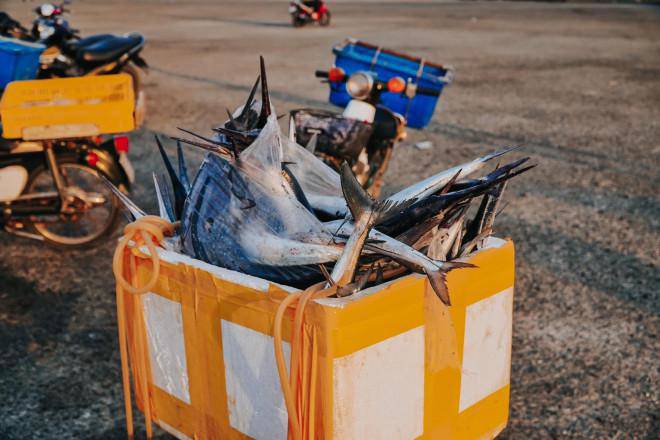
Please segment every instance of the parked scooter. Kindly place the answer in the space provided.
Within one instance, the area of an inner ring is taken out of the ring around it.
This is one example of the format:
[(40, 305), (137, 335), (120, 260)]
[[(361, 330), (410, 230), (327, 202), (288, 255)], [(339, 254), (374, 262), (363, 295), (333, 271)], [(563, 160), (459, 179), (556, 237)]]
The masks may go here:
[(68, 11), (64, 8), (64, 4), (56, 5), (47, 3), (36, 8), (37, 17), (34, 22), (32, 30), (33, 40), (48, 47), (42, 56), (40, 78), (70, 77), (101, 74), (128, 73), (133, 79), (133, 84), (136, 91), (140, 91), (140, 79), (136, 66), (145, 70), (148, 66), (140, 55), (145, 43), (145, 39), (140, 33), (132, 33), (121, 36), (106, 34), (101, 34), (83, 38), (78, 37), (79, 31), (70, 27), (68, 21), (63, 18), (61, 14)]
[(29, 39), (30, 35), (28, 30), (22, 26), (19, 22), (15, 20), (5, 12), (0, 12), (0, 36), (12, 38), (23, 39)]
[[(125, 73), (132, 77), (136, 100), (136, 113), (142, 116), (145, 98), (141, 88), (141, 76), (138, 69), (146, 70), (149, 66), (140, 55), (145, 43), (145, 37), (138, 33), (131, 33), (121, 36), (102, 34), (80, 38), (78, 30), (71, 27), (63, 15), (67, 11), (64, 6), (66, 2), (58, 5), (49, 3), (43, 4), (35, 9), (37, 17), (34, 21), (31, 32), (26, 33), (20, 24), (7, 15), (7, 32), (0, 25), (0, 34), (6, 36), (44, 44), (48, 48), (41, 54), (38, 78), (42, 79)], [(15, 24), (11, 25), (9, 20)]]
[(301, 27), (309, 23), (317, 23), (323, 26), (327, 26), (330, 24), (331, 14), (327, 7), (326, 3), (322, 1), (301, 1), (297, 0), (291, 2), (289, 8), (289, 12), (292, 18), (292, 23), (294, 27)]
[(106, 178), (126, 192), (134, 178), (134, 173), (127, 155), (129, 147), (128, 136), (116, 136), (103, 142), (98, 138), (33, 141), (11, 140), (0, 137), (0, 225), (5, 231), (21, 236), (40, 240), (64, 247), (75, 247), (87, 245), (111, 232), (116, 220), (119, 206), (117, 201), (102, 179)]
[(296, 140), (300, 145), (305, 145), (331, 167), (339, 171), (342, 162), (347, 161), (351, 166), (359, 181), (374, 197), (380, 193), (382, 179), (392, 155), (395, 143), (406, 138), (406, 121), (404, 117), (381, 105), (381, 94), (386, 93), (394, 93), (412, 96), (419, 94), (438, 96), (438, 91), (424, 88), (408, 82), (400, 77), (394, 77), (386, 82), (379, 80), (374, 72), (357, 71), (348, 77), (341, 68), (334, 67), (329, 71), (316, 71), (316, 77), (325, 79), (333, 83), (345, 83), (347, 91), (352, 99), (341, 114), (315, 109), (300, 109), (291, 111), (291, 131), (295, 132)]

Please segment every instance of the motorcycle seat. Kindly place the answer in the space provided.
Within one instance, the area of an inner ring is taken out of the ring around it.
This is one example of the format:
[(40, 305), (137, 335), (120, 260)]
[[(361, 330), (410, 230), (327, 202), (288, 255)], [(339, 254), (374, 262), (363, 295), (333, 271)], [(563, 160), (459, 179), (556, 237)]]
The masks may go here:
[(135, 48), (141, 46), (144, 42), (144, 36), (137, 34), (130, 35), (121, 37), (115, 36), (101, 40), (83, 47), (78, 52), (78, 56), (81, 61), (88, 63), (102, 63), (109, 62), (116, 59)]
[(72, 51), (72, 52), (76, 52), (86, 47), (90, 46), (99, 42), (107, 39), (116, 38), (116, 36), (111, 34), (98, 34), (72, 41), (68, 43), (68, 49)]

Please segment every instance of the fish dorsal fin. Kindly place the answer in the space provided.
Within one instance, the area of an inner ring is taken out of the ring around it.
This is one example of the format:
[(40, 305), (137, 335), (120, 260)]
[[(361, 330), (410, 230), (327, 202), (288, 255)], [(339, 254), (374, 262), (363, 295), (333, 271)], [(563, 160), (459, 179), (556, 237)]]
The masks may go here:
[(243, 132), (241, 132), (223, 127), (217, 127), (212, 129), (217, 132), (226, 136), (230, 141), (248, 146), (253, 140), (251, 137)]
[(463, 169), (459, 169), (458, 171), (445, 185), (438, 193), (438, 195), (442, 195), (448, 193), (451, 188), (457, 180), (460, 175)]
[(353, 219), (359, 219), (366, 211), (373, 211), (376, 204), (376, 202), (360, 184), (354, 174), (347, 162), (343, 162), (341, 166), (340, 173), (342, 191), (345, 198)]
[(175, 201), (175, 215), (177, 220), (181, 218), (186, 197), (186, 191), (178, 177), (171, 162), (168, 157), (158, 136), (155, 136), (158, 147), (172, 185)]
[(177, 141), (177, 153), (179, 173), (179, 177), (182, 184), (186, 192), (186, 194), (190, 194), (191, 185), (188, 174), (187, 167), (181, 143), (180, 141)]
[(416, 198), (413, 198), (395, 202), (387, 200), (378, 202), (377, 207), (377, 211), (378, 215), (376, 223), (380, 223), (390, 219), (394, 216), (401, 213), (412, 206), (417, 200)]
[(193, 136), (197, 138), (216, 145), (225, 145), (225, 144), (216, 140), (209, 138), (189, 130), (179, 127), (177, 127), (177, 129)]
[(227, 146), (220, 144), (211, 144), (199, 142), (194, 141), (177, 137), (170, 137), (174, 140), (183, 143), (183, 144), (193, 146), (210, 152), (215, 153), (224, 158), (229, 158), (233, 159), (233, 151), (231, 146), (227, 145)]
[(290, 163), (286, 162), (282, 162), (282, 170), (286, 177), (287, 182), (289, 183), (293, 191), (296, 198), (309, 212), (314, 213), (314, 211), (309, 202), (300, 184), (293, 173), (288, 166)]
[(258, 128), (262, 128), (264, 127), (271, 112), (270, 98), (268, 88), (266, 72), (265, 63), (263, 56), (260, 56), (260, 67), (261, 89), (262, 97), (261, 110), (256, 126)]

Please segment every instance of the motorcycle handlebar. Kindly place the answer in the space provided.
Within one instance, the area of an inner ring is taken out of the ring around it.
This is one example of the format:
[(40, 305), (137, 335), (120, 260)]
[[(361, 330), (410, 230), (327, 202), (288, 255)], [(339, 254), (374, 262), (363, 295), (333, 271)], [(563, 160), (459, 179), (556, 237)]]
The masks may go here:
[[(440, 96), (440, 91), (433, 89), (425, 87), (418, 86), (415, 91), (415, 94), (418, 94), (432, 96)], [(328, 79), (329, 77), (329, 72), (324, 70), (315, 70), (315, 77), (319, 78)], [(376, 79), (375, 82), (380, 84), (383, 91), (388, 92), (387, 87), (387, 82), (382, 81)], [(346, 76), (343, 82), (344, 82), (349, 78)]]

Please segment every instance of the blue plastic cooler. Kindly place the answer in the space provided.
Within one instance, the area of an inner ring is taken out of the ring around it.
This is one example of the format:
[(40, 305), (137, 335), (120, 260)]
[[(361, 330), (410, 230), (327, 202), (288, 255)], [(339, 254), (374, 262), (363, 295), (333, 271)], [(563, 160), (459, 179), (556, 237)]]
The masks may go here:
[(24, 42), (20, 40), (0, 37), (0, 89), (4, 89), (11, 81), (35, 79), (37, 75), (39, 67), (39, 59), (41, 54), (44, 50), (45, 46), (38, 44)]
[[(433, 63), (356, 40), (349, 39), (343, 43), (334, 47), (332, 52), (336, 55), (335, 66), (342, 68), (348, 76), (357, 71), (366, 71), (374, 73), (379, 80), (386, 81), (393, 77), (398, 76), (419, 86), (435, 90), (441, 92), (445, 85), (450, 84), (452, 77), (452, 72), (450, 68)], [(405, 116), (409, 127), (422, 128), (429, 124), (433, 115), (439, 96), (432, 96), (419, 94), (411, 98), (404, 95), (386, 92), (381, 95), (382, 104), (391, 110)], [(346, 90), (344, 83), (330, 83), (330, 102), (341, 107), (345, 107), (351, 99)]]

